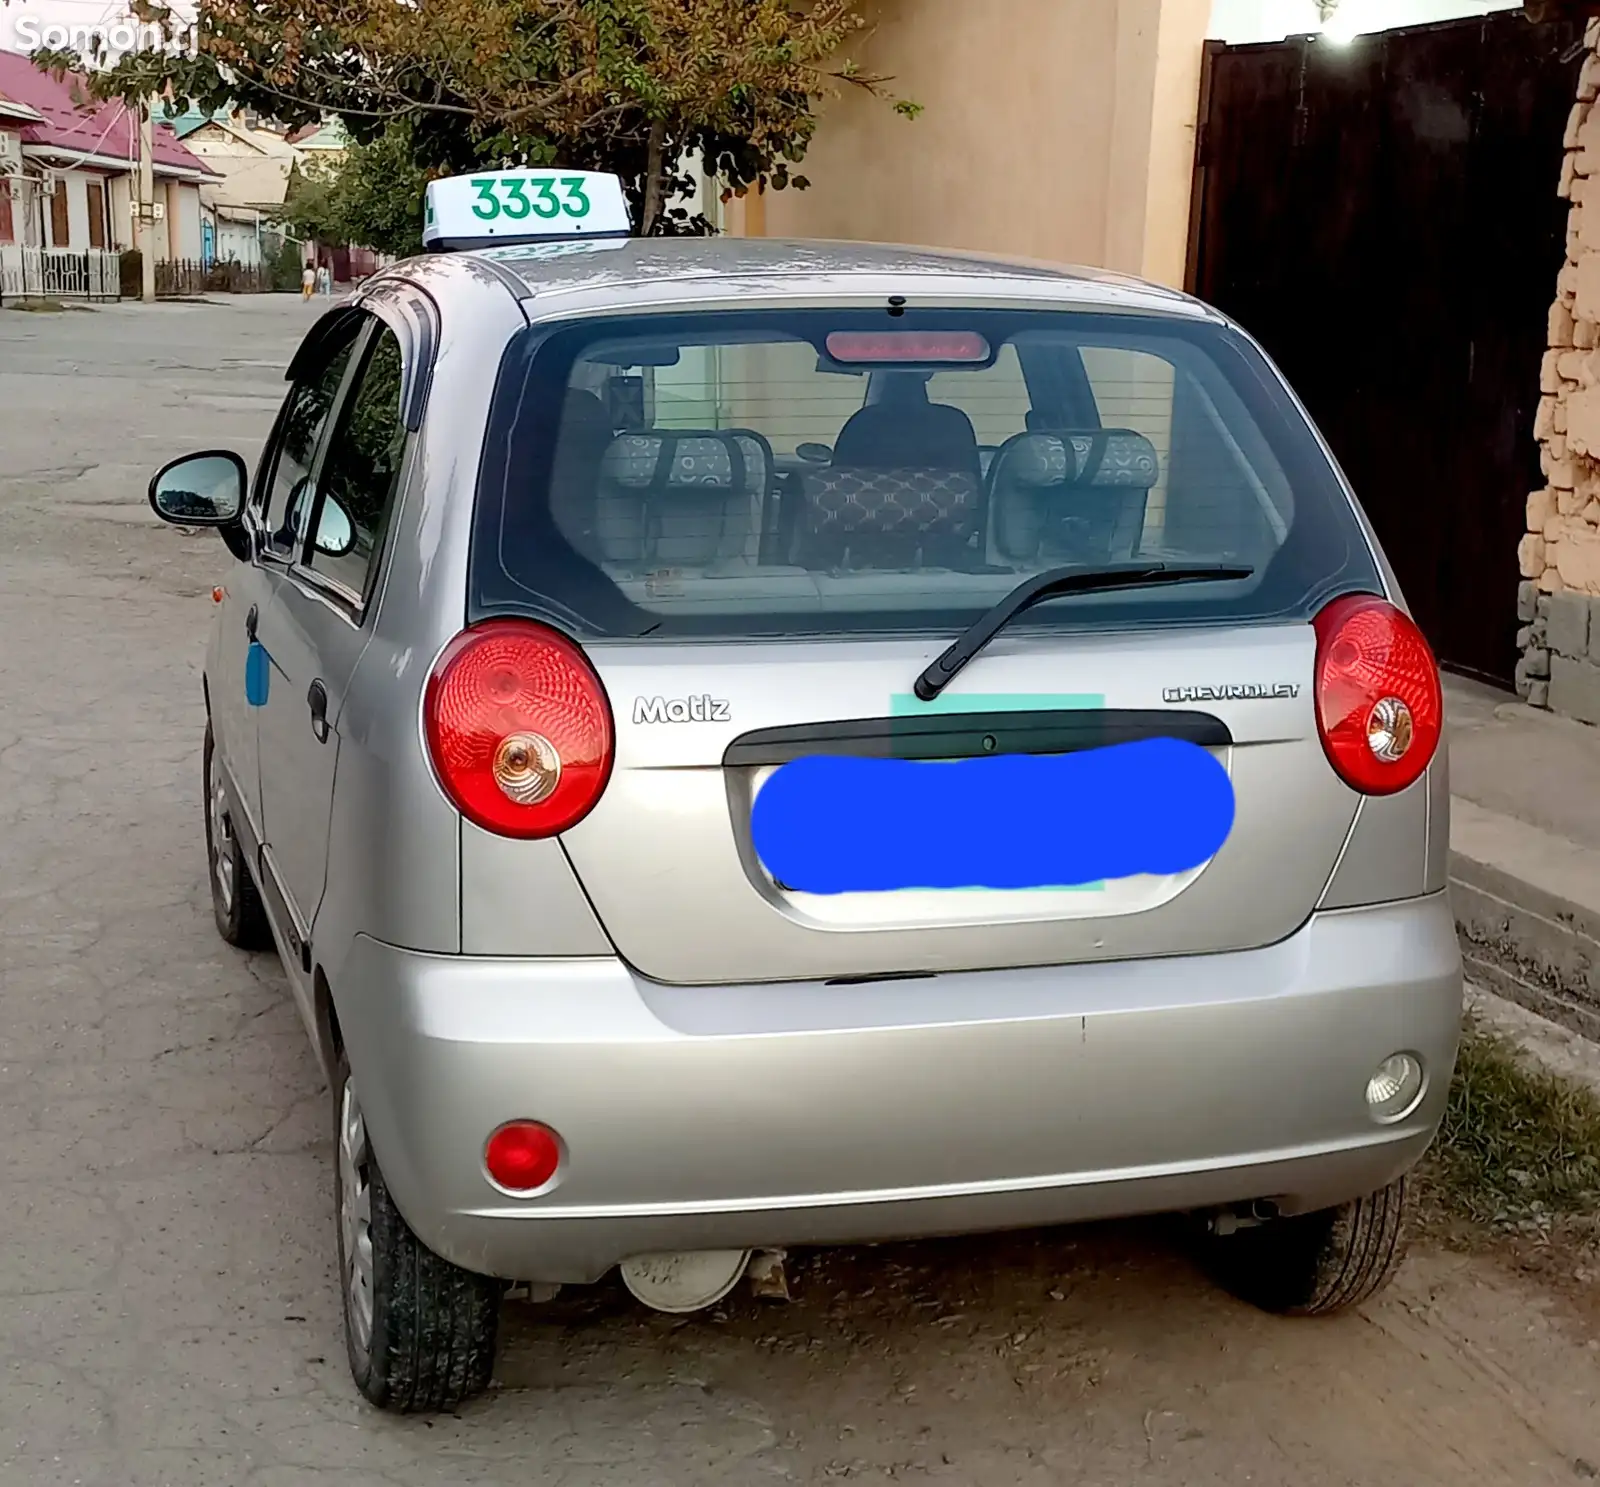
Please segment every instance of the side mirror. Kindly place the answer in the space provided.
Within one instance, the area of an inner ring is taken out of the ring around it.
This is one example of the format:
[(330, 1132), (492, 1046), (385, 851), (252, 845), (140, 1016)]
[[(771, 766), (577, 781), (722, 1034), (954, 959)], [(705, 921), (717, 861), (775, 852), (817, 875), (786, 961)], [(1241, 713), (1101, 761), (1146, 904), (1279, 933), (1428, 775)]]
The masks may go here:
[(816, 442), (806, 442), (798, 445), (796, 449), (796, 455), (801, 459), (810, 463), (823, 464), (829, 463), (834, 455), (831, 446)]
[(315, 551), (331, 557), (341, 557), (352, 551), (355, 545), (355, 535), (353, 525), (347, 513), (331, 495), (325, 495), (321, 510), (314, 542)]
[(283, 527), (278, 539), (284, 545), (291, 545), (297, 559), (302, 549), (307, 526), (311, 516), (315, 493), (311, 479), (308, 475), (300, 478), (291, 489), (284, 516)]
[(243, 459), (229, 451), (211, 451), (183, 457), (164, 466), (149, 483), (148, 499), (157, 517), (172, 524), (196, 527), (228, 527), (239, 521), (244, 509), (248, 477)]

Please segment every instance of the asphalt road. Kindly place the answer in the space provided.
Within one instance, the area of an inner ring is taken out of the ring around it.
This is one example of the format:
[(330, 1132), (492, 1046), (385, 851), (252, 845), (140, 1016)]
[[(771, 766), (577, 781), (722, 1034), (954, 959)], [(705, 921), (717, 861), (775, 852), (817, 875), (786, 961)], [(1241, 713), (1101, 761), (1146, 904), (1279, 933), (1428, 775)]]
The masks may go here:
[(0, 1487), (193, 1487), (422, 1487), (426, 1484), (675, 1484), (917, 1480), (969, 1484), (1291, 1484), (1571, 1483), (1600, 1476), (1600, 1342), (1543, 1293), (1487, 1260), (1418, 1253), (1395, 1290), (1360, 1314), (1313, 1325), (1266, 1319), (1211, 1290), (1165, 1225), (1122, 1226), (801, 1257), (787, 1307), (736, 1295), (720, 1311), (681, 1321), (643, 1313), (613, 1285), (542, 1308), (511, 1306), (496, 1391), (454, 1419), (396, 1421), (367, 1410), (349, 1384), (337, 1322), (327, 1101), (276, 963), (225, 948), (210, 923), (202, 846), (200, 666), (213, 586), (230, 563), (219, 541), (158, 526), (143, 499), (154, 466), (188, 449), (232, 445), (253, 459), (281, 393), (280, 367), (317, 310), (294, 297), (41, 315), (0, 311), (0, 1276)]

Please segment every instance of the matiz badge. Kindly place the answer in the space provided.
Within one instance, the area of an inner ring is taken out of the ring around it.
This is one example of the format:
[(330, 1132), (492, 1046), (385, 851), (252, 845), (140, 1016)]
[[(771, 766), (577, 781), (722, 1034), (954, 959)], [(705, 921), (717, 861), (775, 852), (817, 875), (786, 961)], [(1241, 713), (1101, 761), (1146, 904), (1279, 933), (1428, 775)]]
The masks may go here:
[(727, 722), (731, 720), (731, 707), (729, 702), (703, 695), (686, 698), (637, 697), (634, 704), (633, 719), (634, 724), (658, 723)]

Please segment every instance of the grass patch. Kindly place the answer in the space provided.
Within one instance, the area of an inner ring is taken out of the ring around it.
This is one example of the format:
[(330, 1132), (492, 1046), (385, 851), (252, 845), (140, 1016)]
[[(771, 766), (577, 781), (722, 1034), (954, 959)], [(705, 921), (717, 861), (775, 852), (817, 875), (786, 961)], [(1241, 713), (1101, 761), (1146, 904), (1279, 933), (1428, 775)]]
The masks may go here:
[(1600, 1099), (1590, 1091), (1532, 1066), (1510, 1041), (1468, 1020), (1443, 1126), (1423, 1175), (1434, 1214), (1481, 1231), (1539, 1239), (1561, 1235), (1590, 1242), (1600, 1236)]

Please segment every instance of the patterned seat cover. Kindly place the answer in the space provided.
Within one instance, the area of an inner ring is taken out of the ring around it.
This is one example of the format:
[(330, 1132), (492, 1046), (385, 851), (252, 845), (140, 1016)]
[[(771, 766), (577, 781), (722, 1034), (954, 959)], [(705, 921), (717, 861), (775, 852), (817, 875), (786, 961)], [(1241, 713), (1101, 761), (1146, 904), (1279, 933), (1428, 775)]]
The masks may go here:
[(915, 467), (882, 469), (846, 467), (808, 472), (801, 481), (804, 498), (799, 537), (799, 560), (807, 567), (898, 567), (951, 561), (971, 548), (978, 526), (981, 491), (979, 481), (966, 471)]
[(1027, 433), (1010, 438), (997, 453), (990, 473), (994, 544), (1001, 558), (1013, 562), (1105, 562), (1132, 556), (1142, 534), (1149, 492), (1160, 480), (1160, 461), (1154, 445), (1143, 435), (1130, 429)]
[(752, 431), (655, 430), (616, 437), (601, 462), (594, 526), (600, 561), (626, 572), (649, 572), (663, 569), (705, 571), (739, 561), (753, 561), (760, 507), (772, 481), (773, 459), (767, 442)]

